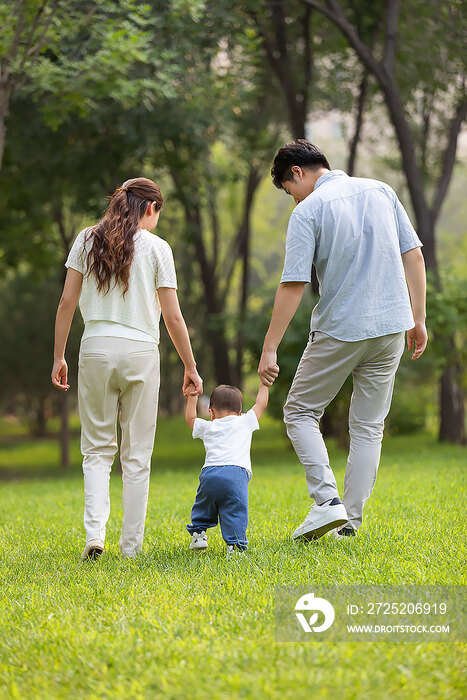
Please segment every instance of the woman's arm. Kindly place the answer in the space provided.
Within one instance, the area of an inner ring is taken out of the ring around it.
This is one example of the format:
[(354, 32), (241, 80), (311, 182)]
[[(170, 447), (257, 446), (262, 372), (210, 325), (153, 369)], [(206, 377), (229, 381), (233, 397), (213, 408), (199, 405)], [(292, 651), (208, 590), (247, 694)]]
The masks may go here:
[(165, 287), (160, 287), (157, 291), (164, 321), (171, 339), (184, 365), (185, 369), (184, 381), (182, 390), (185, 394), (185, 390), (192, 381), (196, 388), (196, 395), (202, 394), (203, 382), (197, 371), (187, 328), (180, 309), (176, 289)]
[(68, 368), (64, 356), (68, 337), (73, 317), (79, 298), (82, 285), (83, 275), (76, 270), (69, 268), (67, 272), (62, 295), (59, 303), (56, 317), (55, 330), (54, 361), (51, 377), (53, 385), (63, 391), (67, 391), (69, 387), (67, 382), (68, 374)]

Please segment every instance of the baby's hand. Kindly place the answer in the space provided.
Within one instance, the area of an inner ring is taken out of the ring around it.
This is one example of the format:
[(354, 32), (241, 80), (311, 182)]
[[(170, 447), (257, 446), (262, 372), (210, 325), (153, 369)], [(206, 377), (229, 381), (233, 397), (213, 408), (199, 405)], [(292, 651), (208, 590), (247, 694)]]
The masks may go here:
[(197, 395), (197, 390), (195, 384), (192, 382), (186, 386), (184, 393), (185, 397), (187, 397)]

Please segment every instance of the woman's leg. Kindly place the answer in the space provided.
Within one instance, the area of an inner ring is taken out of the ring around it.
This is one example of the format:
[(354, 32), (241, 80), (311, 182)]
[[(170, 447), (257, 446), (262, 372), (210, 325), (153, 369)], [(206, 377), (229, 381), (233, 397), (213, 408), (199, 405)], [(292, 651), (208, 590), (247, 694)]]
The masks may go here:
[(120, 542), (120, 549), (125, 556), (132, 556), (141, 550), (143, 540), (149, 485), (150, 467), (155, 435), (160, 377), (158, 345), (154, 344), (124, 339), (121, 343), (121, 359), (119, 364), (120, 398), (120, 419), (122, 434), (120, 455), (123, 475), (123, 504), (124, 512)]
[(110, 470), (117, 450), (116, 423), (118, 392), (116, 365), (107, 343), (108, 338), (93, 337), (84, 340), (80, 348), (78, 382), (78, 395), (81, 426), (81, 450), (83, 457), (84, 491), (85, 495), (84, 522), (87, 542), (96, 539), (105, 541), (106, 525), (110, 511), (109, 488)]

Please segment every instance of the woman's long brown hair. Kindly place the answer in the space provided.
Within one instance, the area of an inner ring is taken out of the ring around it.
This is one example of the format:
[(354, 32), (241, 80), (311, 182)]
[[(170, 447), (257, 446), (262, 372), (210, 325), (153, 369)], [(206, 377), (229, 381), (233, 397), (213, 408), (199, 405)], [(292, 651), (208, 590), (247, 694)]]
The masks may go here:
[(139, 223), (146, 211), (148, 204), (152, 202), (156, 202), (156, 210), (160, 210), (164, 202), (159, 188), (154, 182), (147, 178), (140, 177), (128, 180), (111, 195), (109, 205), (102, 218), (95, 226), (90, 228), (85, 236), (85, 247), (87, 241), (92, 239), (92, 244), (88, 251), (86, 260), (87, 270), (86, 274), (95, 275), (98, 290), (106, 294), (110, 289), (112, 280), (123, 287), (123, 296), (128, 292), (130, 269), (134, 254), (134, 236), (140, 227)]

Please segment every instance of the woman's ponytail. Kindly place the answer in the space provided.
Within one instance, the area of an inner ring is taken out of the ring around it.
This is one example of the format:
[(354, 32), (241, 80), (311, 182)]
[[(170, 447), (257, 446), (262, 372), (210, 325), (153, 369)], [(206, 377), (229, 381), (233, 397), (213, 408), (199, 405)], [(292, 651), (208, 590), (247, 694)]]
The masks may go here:
[(88, 240), (92, 242), (87, 254), (87, 274), (95, 276), (98, 290), (106, 294), (110, 289), (113, 280), (115, 284), (121, 284), (123, 296), (128, 292), (130, 269), (134, 254), (134, 237), (139, 228), (140, 221), (146, 211), (148, 204), (152, 202), (156, 202), (156, 210), (160, 210), (163, 204), (163, 200), (159, 187), (152, 181), (146, 178), (135, 178), (126, 181), (122, 186), (118, 187), (112, 195), (107, 209), (99, 223), (87, 232), (85, 240), (85, 248)]

